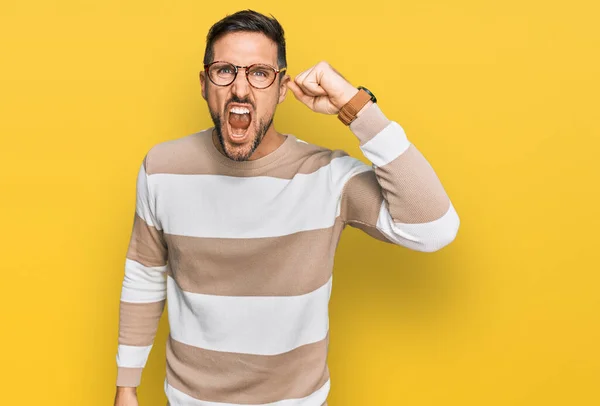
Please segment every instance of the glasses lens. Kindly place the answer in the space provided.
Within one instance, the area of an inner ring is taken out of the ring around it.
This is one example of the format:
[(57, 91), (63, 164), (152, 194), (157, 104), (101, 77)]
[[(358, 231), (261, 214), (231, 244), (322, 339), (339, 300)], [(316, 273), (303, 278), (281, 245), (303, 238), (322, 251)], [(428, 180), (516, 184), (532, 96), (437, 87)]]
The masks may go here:
[(220, 85), (227, 85), (231, 83), (235, 78), (236, 73), (235, 68), (232, 64), (226, 63), (215, 63), (209, 67), (209, 74), (210, 78), (215, 84)]
[(259, 88), (265, 88), (271, 85), (275, 79), (276, 73), (274, 69), (270, 65), (265, 65), (257, 64), (250, 67), (247, 73), (248, 80), (252, 86)]

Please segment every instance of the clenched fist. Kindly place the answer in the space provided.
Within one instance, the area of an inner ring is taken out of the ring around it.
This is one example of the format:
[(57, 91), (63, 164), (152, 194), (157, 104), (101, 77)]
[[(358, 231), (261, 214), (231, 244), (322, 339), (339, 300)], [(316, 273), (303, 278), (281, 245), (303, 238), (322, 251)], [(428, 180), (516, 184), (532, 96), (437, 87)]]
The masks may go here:
[(323, 61), (296, 76), (293, 81), (289, 81), (287, 85), (297, 99), (316, 112), (327, 114), (336, 114), (359, 90), (350, 83), (329, 64)]

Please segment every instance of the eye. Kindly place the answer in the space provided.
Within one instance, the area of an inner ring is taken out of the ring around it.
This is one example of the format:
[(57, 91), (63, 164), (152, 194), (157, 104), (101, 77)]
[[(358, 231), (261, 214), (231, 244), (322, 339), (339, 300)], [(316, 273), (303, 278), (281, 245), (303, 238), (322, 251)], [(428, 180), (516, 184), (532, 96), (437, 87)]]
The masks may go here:
[(233, 70), (229, 67), (221, 67), (223, 68), (219, 68), (217, 72), (220, 74), (229, 74), (233, 73)]

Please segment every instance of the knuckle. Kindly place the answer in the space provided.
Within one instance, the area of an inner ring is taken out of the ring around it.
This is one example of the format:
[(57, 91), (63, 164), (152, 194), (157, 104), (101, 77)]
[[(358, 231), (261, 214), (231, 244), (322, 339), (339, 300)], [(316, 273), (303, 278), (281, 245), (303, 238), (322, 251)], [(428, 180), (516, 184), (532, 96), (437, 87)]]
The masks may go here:
[(322, 69), (327, 69), (331, 68), (331, 65), (326, 61), (323, 61), (319, 62), (319, 67)]

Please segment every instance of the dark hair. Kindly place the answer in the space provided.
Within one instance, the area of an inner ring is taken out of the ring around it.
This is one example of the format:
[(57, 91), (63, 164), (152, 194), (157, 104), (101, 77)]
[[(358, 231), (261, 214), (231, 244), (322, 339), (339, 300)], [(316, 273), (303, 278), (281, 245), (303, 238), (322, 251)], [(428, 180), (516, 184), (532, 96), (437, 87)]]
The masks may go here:
[(249, 9), (247, 10), (239, 11), (222, 19), (213, 25), (207, 33), (205, 54), (203, 63), (206, 64), (213, 62), (214, 56), (214, 42), (227, 33), (236, 32), (258, 32), (263, 34), (276, 43), (277, 47), (277, 61), (279, 70), (287, 66), (286, 55), (286, 48), (283, 28), (274, 16), (268, 17), (255, 11)]

